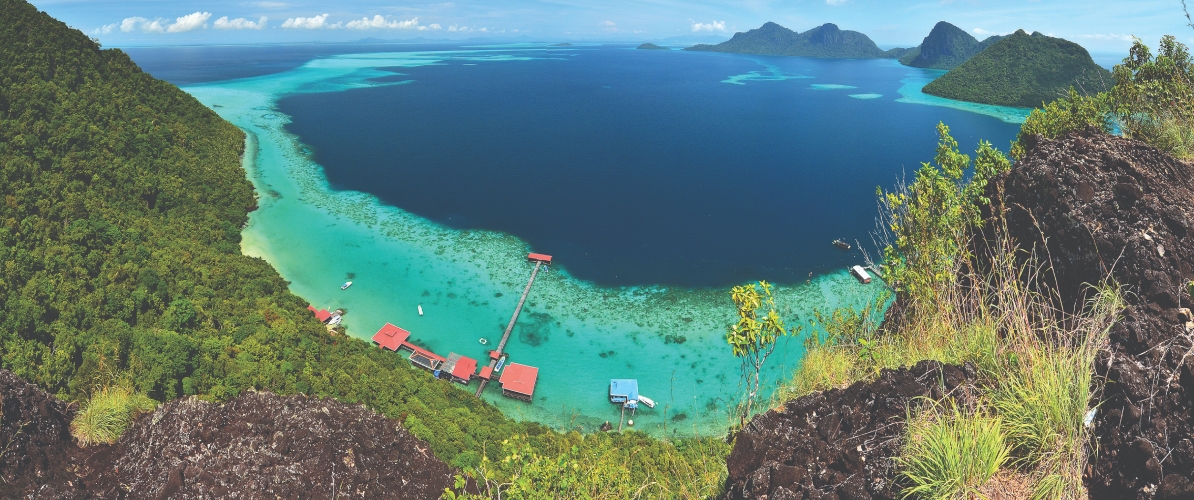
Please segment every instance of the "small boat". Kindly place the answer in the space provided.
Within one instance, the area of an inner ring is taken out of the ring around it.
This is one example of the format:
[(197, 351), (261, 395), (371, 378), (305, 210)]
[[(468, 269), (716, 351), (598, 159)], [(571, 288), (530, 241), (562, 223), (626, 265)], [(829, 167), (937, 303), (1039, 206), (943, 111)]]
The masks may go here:
[(501, 370), (506, 360), (506, 356), (502, 356), (504, 357), (500, 358), (495, 366), (494, 371), (497, 372)]
[(338, 310), (333, 313), (331, 317), (327, 323), (330, 326), (335, 326), (340, 324), (342, 320), (343, 314), (342, 310)]
[(840, 239), (836, 239), (831, 243), (835, 246), (843, 250), (849, 250), (852, 248), (850, 244)]
[(341, 290), (345, 290), (350, 287), (353, 283), (352, 281), (348, 281), (341, 286)]
[(656, 404), (652, 399), (640, 394), (638, 397), (638, 401), (650, 408), (654, 408)]
[(418, 312), (420, 316), (423, 316), (424, 314), (423, 309), (420, 304), (419, 306), (418, 304)]

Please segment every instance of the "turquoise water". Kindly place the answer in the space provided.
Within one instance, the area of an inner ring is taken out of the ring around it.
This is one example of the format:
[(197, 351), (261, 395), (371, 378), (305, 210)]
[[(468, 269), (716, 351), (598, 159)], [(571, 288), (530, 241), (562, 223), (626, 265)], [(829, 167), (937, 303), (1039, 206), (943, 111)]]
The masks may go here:
[[(568, 51), (532, 51), (497, 48), (459, 51), (354, 54), (316, 59), (292, 70), (259, 77), (191, 86), (184, 89), (250, 135), (244, 165), (260, 196), (259, 209), (251, 214), (242, 245), (244, 253), (268, 260), (291, 284), (291, 290), (318, 307), (348, 309), (344, 322), (350, 335), (367, 340), (387, 321), (412, 331), (412, 341), (445, 356), (451, 351), (481, 359), (498, 339), (532, 270), (524, 259), (530, 246), (512, 235), (489, 231), (451, 229), (385, 204), (365, 193), (332, 189), (307, 147), (283, 128), (290, 118), (276, 110), (277, 99), (289, 95), (411, 84), (402, 70), (440, 64), (505, 64), (532, 59), (567, 59)], [(654, 286), (600, 288), (555, 268), (539, 276), (507, 349), (514, 361), (540, 368), (533, 405), (501, 397), (494, 383), (484, 396), (513, 418), (535, 420), (560, 429), (594, 430), (601, 422), (618, 420), (618, 407), (606, 402), (609, 378), (638, 378), (641, 393), (658, 401), (658, 408), (637, 412), (636, 428), (658, 435), (720, 435), (731, 421), (727, 416), (739, 393), (739, 365), (723, 341), (725, 327), (734, 317), (726, 290), (673, 288)], [(778, 288), (778, 302), (792, 324), (807, 322), (812, 310), (864, 304), (880, 289), (876, 285), (861, 286), (843, 271), (810, 278), (806, 283)], [(783, 339), (770, 359), (766, 376), (772, 383), (789, 375), (802, 355), (801, 339)], [(794, 79), (771, 68), (727, 84)], [(338, 286), (350, 278), (355, 284), (343, 292)]]

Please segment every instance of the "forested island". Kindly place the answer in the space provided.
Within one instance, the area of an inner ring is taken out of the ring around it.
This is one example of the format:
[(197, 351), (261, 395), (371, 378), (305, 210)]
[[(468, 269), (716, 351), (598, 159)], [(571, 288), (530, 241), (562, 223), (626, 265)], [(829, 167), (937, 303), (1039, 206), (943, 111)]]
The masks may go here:
[(945, 21), (938, 22), (920, 45), (909, 50), (898, 58), (902, 64), (914, 67), (949, 70), (961, 64), (1003, 38), (1002, 36), (991, 36), (980, 42), (968, 33)]
[(1072, 87), (1085, 95), (1108, 90), (1114, 82), (1109, 71), (1097, 65), (1086, 50), (1077, 44), (1059, 38), (1049, 37), (1037, 32), (1030, 35), (1022, 29), (995, 43), (924, 87), (924, 93), (952, 99), (988, 104), (1011, 106), (1036, 107), (1061, 97)]
[(671, 50), (666, 47), (664, 47), (651, 43), (644, 43), (635, 48), (642, 50)]
[(683, 49), (690, 51), (704, 51), (746, 54), (827, 58), (875, 58), (894, 57), (894, 55), (882, 50), (866, 35), (855, 31), (843, 30), (831, 22), (802, 33), (798, 33), (773, 22), (767, 22), (759, 28), (735, 34), (730, 40), (716, 45), (701, 44)]

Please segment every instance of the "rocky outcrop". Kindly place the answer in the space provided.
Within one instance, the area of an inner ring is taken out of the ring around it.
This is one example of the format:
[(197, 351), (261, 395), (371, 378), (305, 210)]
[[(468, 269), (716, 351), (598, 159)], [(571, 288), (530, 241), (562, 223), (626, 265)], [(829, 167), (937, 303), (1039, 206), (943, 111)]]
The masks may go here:
[(1110, 351), (1098, 362), (1097, 372), (1108, 380), (1095, 422), (1098, 450), (1087, 470), (1086, 480), (1093, 499), (1194, 499), (1194, 337), (1194, 323), (1190, 311), (1192, 301), (1186, 286), (1194, 275), (1194, 167), (1141, 142), (1111, 136), (1094, 130), (1073, 133), (1054, 141), (1026, 138), (1026, 153), (1009, 174), (990, 185), (996, 210), (1005, 206), (1008, 227), (1022, 247), (1031, 248), (1050, 260), (1064, 305), (1081, 306), (1087, 285), (1111, 276), (1124, 287), (1127, 309), (1112, 331)]
[(960, 367), (925, 361), (907, 369), (883, 371), (876, 381), (809, 395), (789, 402), (781, 408), (755, 417), (738, 433), (727, 464), (729, 475), (724, 499), (814, 500), (819, 499), (858, 500), (899, 498), (891, 484), (893, 468), (892, 457), (897, 454), (904, 420), (911, 406), (921, 397), (939, 399), (948, 394), (962, 394), (974, 379), (977, 371), (970, 365)]
[(69, 424), (74, 414), (74, 408), (17, 377), (9, 370), (0, 370), (0, 497), (7, 498), (31, 496), (46, 498), (69, 498), (78, 478), (72, 473), (76, 448), (69, 433)]
[(190, 398), (171, 402), (138, 419), (115, 445), (78, 448), (69, 434), (70, 407), (5, 371), (0, 371), (0, 395), (4, 412), (0, 422), (0, 498), (305, 498), (326, 497), (435, 499), (451, 484), (453, 470), (431, 454), (427, 444), (412, 436), (397, 423), (361, 406), (299, 396), (282, 397), (268, 393), (248, 393), (221, 405)]

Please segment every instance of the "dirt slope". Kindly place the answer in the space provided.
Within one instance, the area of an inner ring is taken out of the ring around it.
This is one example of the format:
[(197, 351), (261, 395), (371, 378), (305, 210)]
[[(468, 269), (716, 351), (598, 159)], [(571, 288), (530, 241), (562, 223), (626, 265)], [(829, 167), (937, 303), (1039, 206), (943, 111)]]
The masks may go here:
[(919, 397), (939, 398), (971, 383), (975, 374), (974, 367), (943, 366), (939, 363), (926, 361), (907, 369), (883, 371), (876, 381), (810, 395), (788, 402), (780, 411), (772, 410), (751, 420), (738, 435), (727, 463), (729, 474), (725, 499), (816, 500), (820, 499), (859, 500), (897, 498), (889, 483), (893, 466), (891, 459), (899, 450), (899, 438), (908, 409)]
[(332, 400), (277, 396), (269, 393), (248, 393), (221, 405), (190, 399), (176, 400), (137, 420), (116, 445), (79, 449), (69, 434), (69, 422), (74, 413), (65, 404), (0, 369), (0, 396), (4, 413), (0, 421), (0, 495), (5, 498), (303, 498), (326, 497), (429, 499), (437, 498), (451, 482), (452, 470), (429, 452), (427, 444), (410, 435), (395, 422), (361, 406), (346, 405)]
[(1111, 350), (1099, 363), (1098, 372), (1109, 379), (1096, 421), (1099, 452), (1086, 474), (1092, 499), (1194, 499), (1194, 355), (1194, 323), (1190, 314), (1191, 298), (1184, 287), (1194, 276), (1194, 168), (1138, 141), (1109, 136), (1092, 130), (1053, 141), (1028, 140), (1026, 155), (1004, 179), (991, 185), (993, 198), (998, 199), (995, 189), (1002, 189), (1009, 227), (1022, 246), (1034, 244), (1053, 263), (1059, 288), (1067, 305), (1080, 304), (1085, 283), (1094, 283), (1110, 272), (1126, 291), (1129, 306), (1111, 334)]

